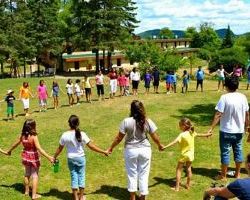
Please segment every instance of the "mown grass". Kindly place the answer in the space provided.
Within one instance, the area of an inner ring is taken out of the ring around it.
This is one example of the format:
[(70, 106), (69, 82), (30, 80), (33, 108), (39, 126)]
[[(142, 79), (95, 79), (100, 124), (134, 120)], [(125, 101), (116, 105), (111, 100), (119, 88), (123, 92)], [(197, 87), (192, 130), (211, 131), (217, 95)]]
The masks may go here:
[[(85, 103), (85, 98), (80, 106), (68, 107), (66, 95), (61, 94), (60, 101), (62, 107), (57, 110), (50, 109), (45, 113), (38, 113), (38, 99), (31, 99), (31, 117), (37, 121), (37, 128), (41, 145), (48, 153), (53, 154), (58, 145), (60, 136), (68, 127), (67, 121), (70, 114), (75, 114), (79, 116), (81, 120), (81, 129), (85, 131), (94, 142), (103, 148), (107, 148), (112, 141), (118, 130), (119, 125), (122, 119), (129, 115), (129, 109), (131, 101), (136, 98), (140, 99), (144, 104), (146, 108), (148, 116), (157, 124), (162, 143), (166, 144), (172, 140), (179, 134), (178, 123), (180, 117), (185, 116), (193, 120), (196, 130), (201, 133), (207, 131), (211, 122), (214, 112), (214, 108), (222, 92), (217, 92), (217, 81), (205, 81), (204, 85), (205, 89), (204, 93), (199, 92), (195, 92), (195, 81), (190, 82), (190, 92), (186, 94), (180, 94), (180, 82), (178, 88), (178, 94), (165, 95), (165, 90), (164, 83), (161, 83), (161, 94), (155, 94), (143, 95), (144, 91), (143, 84), (140, 84), (140, 93), (138, 97), (117, 97), (114, 99), (102, 101), (96, 101), (96, 91), (94, 87), (93, 96), (94, 100), (92, 104)], [(151, 170), (149, 182), (149, 188), (150, 192), (148, 199), (154, 200), (179, 199), (201, 199), (204, 189), (210, 186), (213, 181), (213, 177), (218, 174), (219, 166), (218, 128), (217, 126), (214, 136), (209, 139), (196, 138), (196, 151), (195, 160), (193, 164), (192, 188), (188, 191), (183, 188), (177, 193), (171, 190), (170, 186), (174, 185), (175, 169), (179, 155), (179, 151), (178, 147), (170, 148), (163, 152), (159, 152), (154, 144), (152, 144), (153, 153)], [(86, 188), (87, 200), (103, 200), (114, 199), (127, 200), (129, 197), (126, 188), (126, 177), (123, 156), (123, 144), (120, 144), (109, 158), (104, 157), (86, 149), (87, 165)], [(66, 200), (71, 199), (70, 179), (66, 161), (66, 153), (64, 151), (59, 158), (60, 160), (60, 172), (56, 174), (52, 172), (52, 165), (44, 158), (41, 160), (42, 166), (40, 170), (39, 192), (44, 197), (41, 199), (52, 200), (61, 199)], [(13, 153), (11, 157), (1, 155), (0, 162), (0, 199), (5, 200), (18, 200), (29, 199), (23, 195), (23, 168), (21, 163), (20, 154), (22, 148), (18, 147)], [(20, 134), (21, 129), (25, 118), (19, 115), (14, 121), (8, 121), (0, 120), (0, 147), (7, 150)], [(7, 89), (11, 88), (15, 90), (15, 96), (18, 97), (18, 91), (24, 79), (6, 79), (0, 81), (0, 96), (4, 97)], [(6, 107), (5, 103), (0, 103), (0, 118), (5, 118)], [(22, 105), (20, 101), (15, 101), (15, 108), (16, 114), (22, 113)], [(39, 81), (37, 78), (28, 79), (33, 90), (34, 91)], [(245, 90), (245, 82), (241, 82), (241, 86), (240, 90), (249, 97), (249, 92)], [(59, 79), (60, 87), (64, 88), (67, 80)], [(51, 89), (52, 79), (46, 78), (47, 87)], [(244, 152), (250, 151), (244, 139)], [(52, 105), (52, 99), (49, 99), (49, 109)], [(182, 182), (185, 183), (184, 172)], [(106, 89), (106, 95), (108, 98), (108, 89)], [(231, 165), (233, 168), (233, 161)]]

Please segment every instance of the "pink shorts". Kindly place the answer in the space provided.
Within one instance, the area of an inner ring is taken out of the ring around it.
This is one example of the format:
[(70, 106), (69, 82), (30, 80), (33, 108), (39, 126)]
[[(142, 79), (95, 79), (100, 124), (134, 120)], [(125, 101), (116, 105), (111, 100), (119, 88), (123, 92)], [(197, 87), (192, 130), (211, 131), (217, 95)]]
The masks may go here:
[(28, 177), (37, 178), (38, 176), (39, 168), (31, 166), (29, 166), (25, 165), (25, 176)]

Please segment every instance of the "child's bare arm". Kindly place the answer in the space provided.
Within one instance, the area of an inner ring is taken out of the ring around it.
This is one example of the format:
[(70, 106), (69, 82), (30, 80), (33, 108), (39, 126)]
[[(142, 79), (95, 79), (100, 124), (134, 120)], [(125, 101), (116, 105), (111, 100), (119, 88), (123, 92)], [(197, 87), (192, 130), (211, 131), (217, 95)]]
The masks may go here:
[(47, 154), (41, 147), (37, 136), (34, 136), (34, 143), (38, 151), (52, 163), (54, 162), (54, 158)]
[(210, 133), (198, 134), (197, 133), (197, 137), (208, 137), (212, 136), (212, 133), (208, 132)]
[(11, 155), (11, 153), (21, 142), (21, 137), (17, 140), (16, 141), (7, 152), (8, 155)]
[(9, 155), (8, 152), (4, 151), (5, 150), (0, 149), (0, 153), (7, 155)]
[(100, 148), (91, 141), (86, 145), (91, 149), (91, 150), (105, 155), (108, 156), (109, 155), (108, 151), (105, 151)]
[(56, 151), (54, 155), (54, 158), (55, 160), (62, 151), (64, 147), (63, 145), (59, 144), (59, 146)]
[(176, 138), (176, 139), (164, 147), (164, 149), (172, 146), (178, 143), (178, 138)]

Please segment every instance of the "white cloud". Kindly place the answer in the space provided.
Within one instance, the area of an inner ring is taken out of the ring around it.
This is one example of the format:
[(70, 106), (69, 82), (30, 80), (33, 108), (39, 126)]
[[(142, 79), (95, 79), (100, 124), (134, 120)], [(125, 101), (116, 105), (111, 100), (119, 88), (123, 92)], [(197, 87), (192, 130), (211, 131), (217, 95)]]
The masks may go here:
[(162, 0), (158, 1), (152, 0), (134, 0), (137, 2), (138, 10), (138, 18), (141, 22), (138, 27), (136, 31), (137, 33), (146, 30), (151, 30), (149, 29), (168, 27), (172, 29), (184, 29), (190, 26), (198, 27), (200, 23), (205, 22), (211, 22), (215, 24), (215, 28), (219, 28), (226, 27), (229, 23), (234, 33), (240, 33), (250, 31), (250, 1), (246, 0), (208, 0), (204, 1), (200, 0)]

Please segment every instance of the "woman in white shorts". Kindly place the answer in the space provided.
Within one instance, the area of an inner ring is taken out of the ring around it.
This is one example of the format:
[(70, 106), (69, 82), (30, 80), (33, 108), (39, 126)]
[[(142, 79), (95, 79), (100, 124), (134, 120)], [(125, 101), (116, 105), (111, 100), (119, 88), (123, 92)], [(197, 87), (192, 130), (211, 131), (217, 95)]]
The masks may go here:
[(108, 150), (109, 153), (111, 153), (115, 147), (120, 143), (125, 135), (125, 149), (124, 153), (126, 170), (127, 174), (128, 184), (128, 190), (130, 193), (130, 200), (136, 200), (136, 193), (139, 187), (140, 196), (139, 200), (145, 200), (145, 197), (148, 193), (148, 179), (150, 170), (151, 156), (151, 146), (148, 139), (147, 134), (149, 134), (153, 140), (157, 145), (159, 150), (163, 150), (164, 146), (160, 142), (159, 138), (156, 132), (157, 128), (153, 121), (146, 117), (145, 109), (142, 102), (135, 100), (131, 103), (130, 117), (124, 119), (121, 124), (118, 135), (115, 138)]

